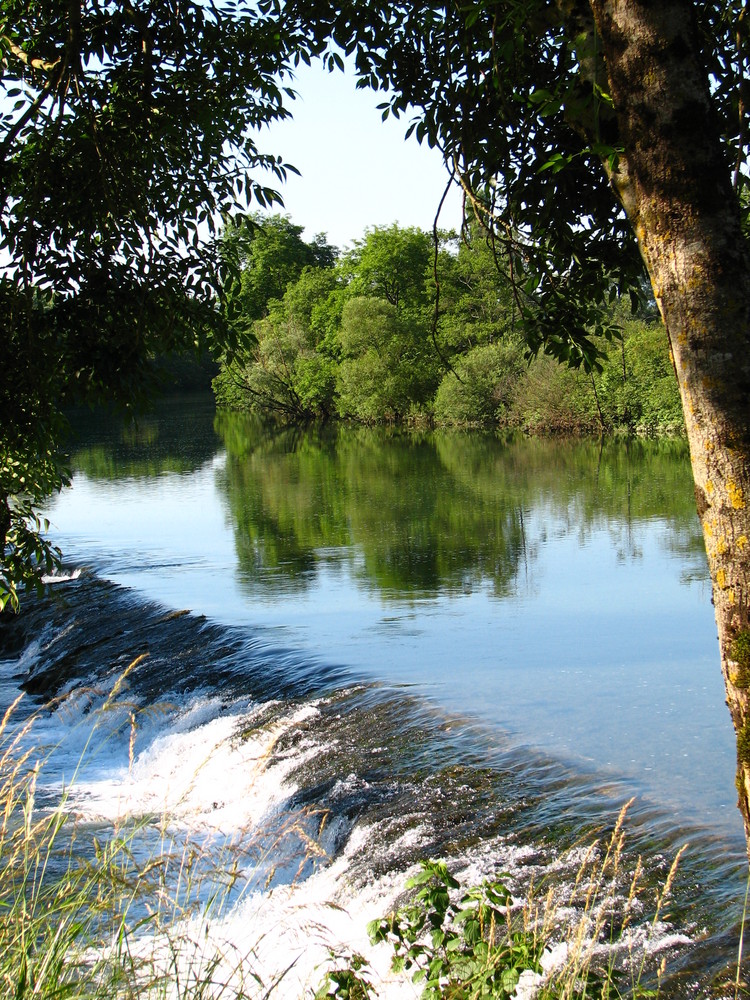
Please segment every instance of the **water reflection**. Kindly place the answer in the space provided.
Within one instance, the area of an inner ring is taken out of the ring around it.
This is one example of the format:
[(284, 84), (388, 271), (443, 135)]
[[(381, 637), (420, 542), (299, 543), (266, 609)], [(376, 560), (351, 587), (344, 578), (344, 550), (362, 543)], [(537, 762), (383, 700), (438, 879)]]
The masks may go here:
[(734, 748), (717, 661), (716, 636), (687, 451), (682, 442), (581, 442), (508, 439), (470, 433), (412, 433), (345, 427), (309, 428), (270, 434), (244, 417), (213, 413), (209, 401), (157, 415), (155, 432), (138, 441), (116, 438), (109, 453), (96, 426), (92, 440), (103, 456), (87, 447), (74, 455), (74, 487), (57, 498), (51, 513), (57, 541), (68, 555), (93, 565), (99, 573), (170, 608), (187, 609), (250, 633), (259, 641), (303, 659), (312, 671), (322, 663), (385, 686), (408, 687), (448, 710), (502, 729), (513, 745), (540, 748), (589, 769), (626, 778), (634, 789), (695, 819), (737, 833), (733, 783)]
[(289, 430), (270, 436), (254, 421), (232, 414), (218, 414), (215, 425), (227, 448), (227, 462), (218, 479), (231, 509), (241, 578), (251, 590), (306, 589), (314, 585), (318, 568), (349, 551), (356, 580), (387, 598), (416, 600), (489, 588), (496, 597), (507, 596), (528, 585), (539, 549), (553, 537), (574, 536), (581, 545), (601, 530), (607, 531), (619, 559), (631, 560), (640, 558), (642, 528), (657, 518), (670, 528), (663, 533), (663, 545), (682, 560), (685, 581), (705, 578), (705, 559), (694, 504), (687, 448), (683, 441), (611, 442), (506, 439), (474, 433), (404, 432), (336, 426)]
[(89, 479), (108, 481), (155, 478), (166, 473), (186, 473), (195, 471), (212, 458), (217, 451), (218, 440), (212, 426), (214, 408), (212, 397), (204, 392), (164, 398), (158, 401), (154, 408), (129, 420), (116, 413), (101, 411), (78, 410), (69, 414), (71, 429), (71, 464), (75, 471), (84, 473)]

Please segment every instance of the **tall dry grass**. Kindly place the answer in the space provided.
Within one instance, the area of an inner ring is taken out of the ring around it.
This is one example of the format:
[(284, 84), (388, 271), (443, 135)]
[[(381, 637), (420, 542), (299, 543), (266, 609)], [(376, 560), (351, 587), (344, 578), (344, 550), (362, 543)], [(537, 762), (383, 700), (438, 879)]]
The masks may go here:
[[(91, 824), (76, 822), (68, 793), (62, 791), (54, 807), (38, 803), (38, 790), (46, 759), (33, 740), (34, 716), (19, 724), (19, 698), (0, 722), (0, 997), (16, 1000), (137, 1000), (258, 1000), (272, 995), (289, 996), (282, 974), (264, 983), (252, 948), (244, 951), (209, 934), (209, 925), (242, 896), (242, 865), (234, 850), (171, 835), (168, 816), (156, 823), (157, 843), (144, 857), (144, 840), (154, 843), (154, 822), (122, 820), (98, 838)], [(457, 1000), (484, 997), (535, 997), (539, 1000), (608, 1000), (657, 992), (661, 970), (646, 969), (650, 938), (658, 936), (682, 851), (678, 854), (649, 908), (650, 920), (643, 920), (644, 868), (639, 859), (631, 873), (623, 865), (627, 805), (621, 812), (609, 837), (584, 849), (572, 887), (532, 887), (525, 899), (515, 900), (502, 881), (463, 891), (441, 862), (426, 862), (410, 883), (411, 903), (372, 925), (372, 938), (393, 948), (394, 964), (427, 997), (451, 997)], [(322, 968), (319, 996), (374, 997), (379, 995), (364, 959), (353, 955), (344, 964), (333, 956), (327, 968)], [(95, 724), (103, 724), (120, 695), (133, 662), (107, 698)], [(134, 755), (135, 718), (131, 715), (130, 757)], [(319, 845), (309, 841), (310, 855), (321, 852)]]

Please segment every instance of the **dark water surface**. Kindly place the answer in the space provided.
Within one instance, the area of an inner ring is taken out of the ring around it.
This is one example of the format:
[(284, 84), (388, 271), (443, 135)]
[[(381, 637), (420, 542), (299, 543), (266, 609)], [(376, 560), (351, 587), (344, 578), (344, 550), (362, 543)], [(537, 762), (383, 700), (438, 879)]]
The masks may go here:
[[(35, 699), (66, 691), (68, 719), (55, 712), (44, 722), (50, 741), (86, 710), (83, 684), (103, 683), (144, 650), (150, 654), (130, 680), (132, 696), (142, 707), (169, 702), (172, 707), (140, 723), (138, 768), (127, 773), (127, 731), (108, 741), (85, 776), (82, 801), (93, 815), (110, 819), (125, 801), (141, 810), (168, 807), (190, 825), (238, 832), (254, 815), (256, 853), (250, 883), (290, 884), (300, 878), (299, 843), (273, 826), (304, 816), (311, 836), (323, 809), (327, 863), (308, 861), (303, 874), (311, 906), (341, 891), (338, 878), (357, 891), (346, 910), (375, 917), (402, 872), (420, 856), (445, 856), (476, 878), (499, 869), (513, 871), (520, 885), (557, 866), (562, 885), (575, 866), (576, 846), (630, 798), (631, 853), (644, 853), (657, 885), (677, 847), (689, 840), (672, 918), (662, 926), (654, 954), (668, 958), (674, 995), (724, 995), (717, 979), (732, 961), (743, 892), (743, 838), (735, 802), (733, 737), (723, 696), (706, 564), (695, 509), (686, 446), (681, 442), (560, 442), (453, 433), (414, 434), (335, 427), (266, 434), (248, 419), (214, 414), (209, 400), (173, 401), (129, 432), (103, 419), (81, 424), (72, 486), (49, 506), (54, 538), (81, 575), (60, 584), (0, 633), (3, 700), (7, 703), (21, 684)], [(198, 767), (207, 785), (186, 778), (210, 743), (212, 765)], [(256, 751), (253, 765), (237, 757), (237, 729)], [(70, 768), (79, 744), (70, 739), (59, 769)], [(263, 758), (263, 738), (273, 728), (273, 748)]]

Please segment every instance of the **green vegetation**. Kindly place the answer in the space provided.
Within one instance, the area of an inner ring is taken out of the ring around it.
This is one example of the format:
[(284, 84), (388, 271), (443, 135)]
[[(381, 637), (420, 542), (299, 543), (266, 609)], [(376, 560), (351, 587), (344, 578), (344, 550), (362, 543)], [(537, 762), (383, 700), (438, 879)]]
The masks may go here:
[(457, 900), (455, 891), (461, 886), (442, 861), (422, 862), (420, 873), (408, 880), (406, 889), (415, 889), (412, 902), (385, 919), (373, 921), (368, 928), (372, 942), (388, 942), (394, 950), (393, 969), (410, 973), (414, 982), (423, 984), (422, 996), (427, 1000), (437, 1000), (441, 997), (491, 996), (504, 999), (513, 996), (523, 972), (542, 973), (541, 956), (546, 942), (540, 928), (524, 926), (512, 916), (512, 895), (503, 881), (497, 880), (465, 891)]
[[(538, 432), (603, 431), (674, 431), (683, 428), (680, 399), (663, 332), (654, 322), (625, 315), (622, 308), (611, 310), (611, 328), (618, 332), (592, 372), (561, 367), (545, 354), (532, 359), (517, 322), (517, 306), (510, 292), (509, 266), (477, 225), (461, 241), (442, 233), (435, 264), (431, 237), (417, 229), (373, 228), (347, 253), (337, 257), (320, 236), (314, 246), (303, 242), (300, 228), (278, 214), (264, 219), (256, 215), (225, 233), (225, 243), (233, 254), (242, 233), (241, 278), (234, 308), (244, 322), (246, 350), (226, 363), (214, 383), (218, 404), (292, 422), (335, 415), (366, 423), (430, 421), (445, 425), (514, 427)], [(436, 275), (440, 290), (436, 312)]]
[[(231, 890), (241, 889), (244, 865), (229, 850), (169, 835), (169, 816), (134, 821), (126, 816), (112, 829), (77, 820), (68, 800), (77, 776), (71, 776), (57, 806), (38, 802), (46, 758), (33, 746), (34, 717), (18, 723), (19, 697), (0, 721), (0, 995), (18, 1000), (163, 1000), (240, 1000), (290, 994), (282, 973), (272, 983), (262, 980), (251, 945), (246, 953), (228, 944), (215, 945), (209, 926), (227, 912)], [(505, 875), (476, 887), (462, 888), (443, 862), (426, 860), (405, 885), (411, 897), (387, 917), (373, 921), (368, 928), (372, 944), (391, 948), (393, 972), (420, 985), (425, 999), (490, 997), (507, 1000), (528, 975), (541, 1000), (645, 995), (641, 987), (648, 951), (649, 927), (643, 923), (645, 899), (641, 864), (629, 875), (622, 864), (624, 809), (608, 842), (590, 844), (576, 879), (562, 900), (544, 886), (524, 900), (512, 897)], [(332, 954), (317, 995), (361, 1000), (383, 995), (363, 956)], [(120, 677), (97, 715), (92, 734), (109, 723), (111, 709), (127, 707), (120, 699), (128, 673), (138, 666), (141, 656)], [(679, 854), (651, 908), (652, 927), (656, 926), (673, 881)], [(635, 922), (646, 928), (645, 943), (632, 948), (627, 935)], [(563, 960), (550, 962), (549, 946), (555, 943)], [(131, 712), (131, 759), (137, 722)]]
[(750, 722), (744, 725), (737, 733), (737, 748), (738, 762), (746, 764), (750, 763)]
[(257, 149), (253, 130), (289, 114), (283, 106), (283, 71), (299, 45), (277, 20), (272, 5), (240, 12), (229, 5), (69, 5), (65, 0), (31, 3), (3, 0), (0, 11), (0, 247), (4, 259), (0, 284), (0, 607), (18, 608), (19, 588), (35, 584), (59, 555), (44, 538), (35, 511), (44, 496), (68, 483), (63, 449), (68, 430), (64, 412), (71, 405), (115, 404), (127, 410), (139, 407), (160, 382), (160, 360), (165, 356), (231, 349), (237, 338), (230, 313), (218, 308), (232, 265), (219, 261), (213, 246), (218, 218), (254, 201), (267, 207), (280, 199), (266, 181), (283, 182), (287, 166)]
[[(472, 888), (463, 888), (442, 860), (422, 861), (419, 872), (405, 883), (411, 899), (387, 917), (372, 921), (367, 929), (373, 944), (385, 943), (393, 950), (392, 971), (407, 975), (420, 987), (422, 1000), (478, 1000), (482, 998), (510, 999), (519, 988), (541, 1000), (609, 1000), (657, 996), (661, 970), (646, 970), (647, 944), (656, 927), (672, 887), (682, 851), (678, 853), (655, 899), (643, 953), (636, 953), (628, 936), (642, 912), (640, 863), (627, 883), (621, 867), (626, 806), (621, 812), (609, 841), (591, 844), (586, 852), (571, 892), (564, 901), (556, 900), (551, 890), (543, 897), (539, 886), (524, 900), (513, 899), (505, 874)], [(363, 1000), (380, 996), (362, 956), (356, 955), (328, 972), (315, 1000), (330, 996)], [(558, 962), (552, 961), (549, 946), (554, 940), (560, 945)], [(625, 961), (615, 959), (618, 951), (625, 952)]]
[(750, 689), (750, 630), (741, 630), (735, 637), (732, 643), (731, 656), (732, 680), (736, 687), (743, 689)]

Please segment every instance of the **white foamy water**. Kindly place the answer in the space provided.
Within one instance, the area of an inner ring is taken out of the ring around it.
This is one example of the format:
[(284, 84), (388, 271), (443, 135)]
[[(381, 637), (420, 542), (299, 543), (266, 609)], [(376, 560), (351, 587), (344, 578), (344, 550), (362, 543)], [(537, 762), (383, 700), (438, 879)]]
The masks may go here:
[(53, 585), (71, 582), (80, 578), (81, 572), (80, 567), (66, 572), (62, 570), (49, 574), (45, 574), (41, 577), (42, 581), (45, 585)]
[[(362, 955), (378, 997), (405, 1000), (421, 994), (408, 977), (390, 972), (391, 950), (369, 944), (367, 922), (384, 916), (403, 900), (404, 883), (417, 869), (408, 859), (429, 838), (440, 814), (398, 832), (398, 816), (386, 811), (375, 818), (356, 818), (350, 827), (334, 811), (312, 831), (294, 797), (301, 788), (299, 770), (309, 764), (315, 783), (314, 762), (341, 737), (321, 724), (323, 700), (257, 703), (249, 699), (196, 691), (178, 703), (146, 706), (125, 689), (120, 703), (100, 717), (90, 709), (108, 702), (112, 689), (72, 685), (55, 711), (39, 717), (40, 730), (47, 738), (68, 736), (64, 757), (71, 761), (73, 748), (95, 746), (95, 755), (71, 787), (68, 774), (57, 775), (68, 787), (68, 807), (84, 825), (105, 823), (115, 829), (132, 819), (145, 823), (145, 851), (160, 850), (159, 830), (176, 831), (182, 844), (199, 843), (203, 851), (217, 848), (219, 861), (227, 841), (234, 849), (224, 857), (235, 866), (236, 881), (224, 907), (213, 907), (187, 920), (178, 916), (166, 938), (142, 931), (132, 942), (133, 950), (169, 971), (176, 960), (183, 980), (210, 973), (215, 981), (256, 996), (270, 995), (291, 1000), (311, 995), (329, 969), (347, 965), (353, 955)], [(522, 910), (528, 884), (554, 874), (556, 898), (566, 900), (587, 850), (577, 846), (564, 854), (497, 835), (472, 844), (450, 862), (465, 887), (504, 872), (515, 897), (514, 910)], [(585, 944), (595, 956), (653, 956), (690, 942), (687, 934), (663, 920), (653, 924), (635, 923), (617, 945), (602, 944), (592, 937)], [(558, 969), (570, 952), (565, 928), (580, 918), (574, 909), (558, 911), (558, 928), (543, 959), (544, 970)], [(340, 773), (330, 787), (334, 800), (370, 788), (362, 763), (351, 756), (351, 771)], [(30, 645), (15, 666), (35, 667), (52, 641)], [(539, 975), (525, 974), (517, 995), (530, 1000), (541, 981)], [(276, 880), (274, 853), (284, 855), (288, 871)], [(262, 840), (268, 823), (275, 824), (268, 846)], [(250, 849), (261, 838), (261, 857)], [(101, 738), (89, 741), (92, 724)], [(166, 850), (174, 850), (174, 840), (165, 839)], [(387, 749), (378, 739), (376, 752)]]
[[(71, 795), (71, 805), (84, 817), (116, 823), (126, 818), (162, 815), (171, 827), (178, 826), (191, 832), (212, 832), (235, 837), (249, 833), (274, 809), (279, 808), (296, 789), (288, 779), (291, 771), (305, 761), (305, 753), (269, 760), (281, 735), (318, 712), (314, 704), (308, 704), (263, 727), (257, 728), (258, 717), (267, 706), (228, 706), (222, 699), (206, 697), (188, 705), (166, 724), (165, 730), (140, 751), (137, 730), (133, 738), (134, 757), (111, 772), (77, 784)], [(308, 756), (315, 752), (312, 746), (307, 751)]]
[(363, 974), (376, 988), (376, 996), (401, 1000), (411, 1000), (422, 993), (409, 977), (391, 972), (391, 953), (387, 945), (372, 946), (365, 931), (369, 921), (382, 916), (394, 905), (403, 884), (402, 877), (388, 876), (375, 880), (364, 890), (355, 891), (346, 879), (350, 857), (346, 854), (299, 884), (279, 886), (267, 892), (255, 892), (232, 907), (228, 913), (209, 920), (199, 918), (176, 924), (168, 940), (146, 935), (133, 942), (135, 952), (167, 970), (174, 968), (176, 950), (179, 976), (169, 977), (184, 983), (206, 974), (229, 990), (229, 995), (241, 994), (243, 988), (252, 996), (291, 998), (309, 997), (319, 988), (328, 970), (345, 967), (354, 955), (362, 956), (367, 964)]
[[(309, 997), (320, 987), (327, 970), (349, 967), (355, 955), (365, 963), (360, 973), (373, 988), (373, 995), (386, 1000), (409, 1000), (421, 996), (422, 985), (413, 983), (410, 972), (394, 973), (391, 967), (393, 952), (388, 944), (372, 945), (365, 929), (370, 921), (382, 918), (404, 903), (404, 882), (419, 870), (417, 865), (362, 880), (361, 859), (383, 855), (382, 831), (375, 824), (356, 827), (343, 852), (333, 861), (301, 882), (278, 886), (266, 892), (253, 891), (220, 914), (178, 922), (168, 941), (147, 934), (134, 941), (135, 951), (168, 971), (176, 960), (182, 983), (204, 974), (231, 991), (288, 999)], [(533, 1000), (546, 979), (571, 964), (600, 958), (604, 965), (623, 958), (637, 970), (645, 959), (691, 942), (665, 919), (633, 924), (618, 941), (602, 942), (593, 933), (598, 921), (596, 913), (567, 912), (548, 899), (553, 914), (546, 913), (543, 895), (532, 909), (523, 898), (515, 899), (512, 906), (517, 918), (524, 909), (543, 926), (558, 926), (541, 955), (541, 973), (523, 972), (516, 991), (517, 1000)], [(457, 871), (465, 885), (480, 881), (501, 865), (507, 879), (514, 882), (528, 866), (529, 850), (499, 841), (488, 844)], [(566, 897), (572, 893), (576, 875), (573, 868), (561, 891)], [(354, 883), (350, 874), (357, 867), (361, 875)], [(396, 856), (401, 845), (394, 843), (388, 846)], [(571, 863), (573, 853), (558, 863)]]

